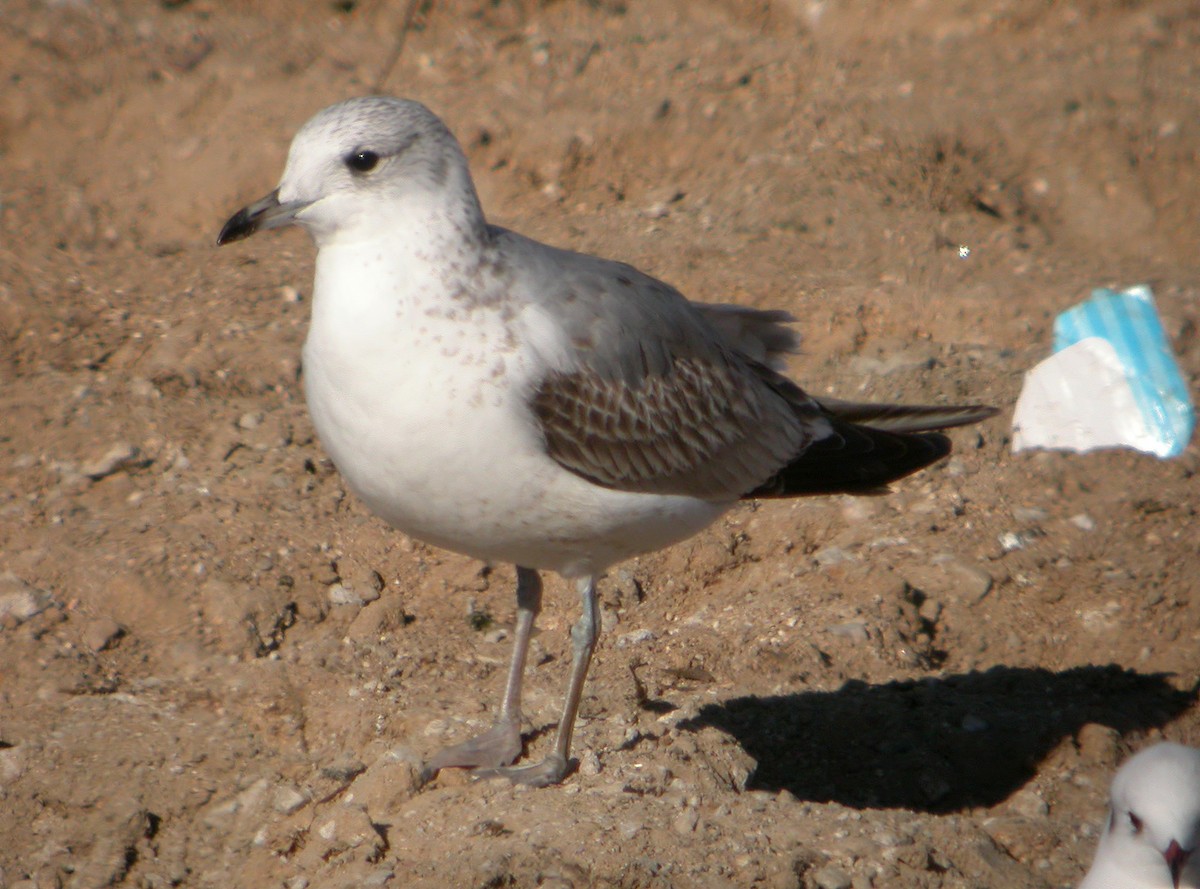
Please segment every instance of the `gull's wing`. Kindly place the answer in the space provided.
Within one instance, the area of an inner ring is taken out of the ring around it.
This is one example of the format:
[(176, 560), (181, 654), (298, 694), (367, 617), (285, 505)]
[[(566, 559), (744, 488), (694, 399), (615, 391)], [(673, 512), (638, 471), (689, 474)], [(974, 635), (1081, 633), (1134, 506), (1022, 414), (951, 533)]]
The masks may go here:
[(639, 383), (607, 378), (589, 369), (549, 375), (537, 390), (533, 404), (550, 455), (561, 465), (600, 485), (629, 491), (686, 495), (715, 501), (736, 500), (769, 480), (815, 440), (829, 433), (828, 423), (815, 410), (806, 415), (763, 385), (746, 366), (732, 357), (723, 360), (684, 356), (675, 358), (666, 373), (647, 375)]
[(789, 313), (779, 310), (761, 310), (738, 305), (690, 302), (690, 304), (719, 335), (739, 353), (775, 370), (782, 370), (788, 355), (799, 351), (800, 337), (791, 325), (797, 320)]
[(627, 265), (548, 247), (503, 230), (494, 230), (502, 266), (521, 269), (528, 278), (507, 283), (521, 293), (538, 320), (544, 363), (552, 369), (537, 382), (531, 395), (532, 407), (551, 457), (568, 469), (602, 486), (637, 492), (686, 495), (716, 501), (732, 501), (763, 484), (829, 428), (816, 403), (801, 393), (799, 403), (776, 390), (759, 374), (760, 365), (738, 349), (739, 345), (769, 361), (796, 344), (795, 336), (782, 324), (786, 315), (720, 306), (694, 306), (673, 288)]
[[(782, 324), (785, 314), (691, 303), (671, 287), (627, 265), (550, 248), (498, 229), (498, 247), (523, 256), (509, 265), (536, 277), (517, 284), (554, 335), (545, 362), (552, 370), (537, 381), (530, 400), (549, 455), (563, 467), (599, 485), (625, 491), (692, 496), (712, 501), (877, 489), (946, 455), (950, 444), (943, 435), (914, 431), (973, 421), (991, 414), (987, 408), (905, 408), (838, 403), (830, 410), (762, 362), (795, 348), (797, 340)], [(879, 420), (880, 429), (855, 424), (858, 418)]]

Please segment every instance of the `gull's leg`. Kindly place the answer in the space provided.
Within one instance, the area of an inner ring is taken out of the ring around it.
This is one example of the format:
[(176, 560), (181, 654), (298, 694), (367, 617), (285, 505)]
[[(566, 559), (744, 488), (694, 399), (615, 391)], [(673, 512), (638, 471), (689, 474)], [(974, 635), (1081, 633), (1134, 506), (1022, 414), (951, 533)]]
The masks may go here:
[(559, 783), (568, 771), (569, 756), (576, 718), (588, 669), (598, 633), (599, 619), (594, 575), (579, 580), (577, 585), (582, 601), (582, 615), (571, 631), (573, 655), (568, 689), (553, 751), (541, 762), (525, 766), (485, 769), (473, 773), (480, 778), (503, 777), (516, 783), (539, 787)]
[(441, 769), (451, 767), (494, 768), (511, 764), (521, 752), (522, 745), (520, 733), (522, 681), (534, 624), (542, 603), (542, 583), (536, 571), (517, 566), (517, 618), (513, 652), (500, 712), (493, 726), (487, 731), (462, 743), (443, 749), (434, 755), (425, 766), (424, 774), (427, 780)]

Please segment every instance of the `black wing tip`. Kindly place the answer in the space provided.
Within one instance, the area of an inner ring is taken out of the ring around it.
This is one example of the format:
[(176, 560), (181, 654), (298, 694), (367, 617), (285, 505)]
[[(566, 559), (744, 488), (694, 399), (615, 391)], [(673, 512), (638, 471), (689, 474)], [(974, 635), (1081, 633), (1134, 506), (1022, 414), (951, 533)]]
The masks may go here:
[(870, 427), (835, 423), (835, 434), (812, 445), (765, 484), (747, 494), (746, 498), (771, 498), (839, 494), (878, 494), (886, 492), (888, 484), (914, 473), (948, 456), (952, 448), (950, 439), (939, 432), (902, 433), (879, 430)]

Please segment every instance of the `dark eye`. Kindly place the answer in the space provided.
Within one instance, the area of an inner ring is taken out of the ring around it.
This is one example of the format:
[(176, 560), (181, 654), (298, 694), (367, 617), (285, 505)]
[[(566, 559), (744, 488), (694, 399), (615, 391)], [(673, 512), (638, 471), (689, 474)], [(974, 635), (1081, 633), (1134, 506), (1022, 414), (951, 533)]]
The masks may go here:
[(1135, 833), (1139, 835), (1142, 831), (1144, 826), (1143, 820), (1131, 811), (1129, 814), (1129, 821)]
[(348, 166), (352, 170), (359, 173), (365, 173), (370, 171), (376, 167), (380, 159), (378, 154), (369, 150), (360, 150), (353, 153), (347, 157), (346, 162)]

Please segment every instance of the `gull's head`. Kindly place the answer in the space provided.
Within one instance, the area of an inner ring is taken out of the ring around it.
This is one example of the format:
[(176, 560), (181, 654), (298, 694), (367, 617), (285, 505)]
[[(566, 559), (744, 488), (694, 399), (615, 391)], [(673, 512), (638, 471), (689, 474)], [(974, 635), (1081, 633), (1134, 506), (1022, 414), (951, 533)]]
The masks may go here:
[(271, 194), (243, 208), (228, 220), (217, 239), (222, 245), (267, 229), (297, 224), (307, 229), (319, 246), (343, 239), (365, 239), (397, 221), (397, 216), (439, 206), (442, 217), (465, 213), (468, 224), (480, 213), (465, 161), (457, 141), (439, 118), (419, 102), (385, 97), (365, 97), (346, 100), (325, 108), (305, 123), (294, 137), (280, 184)]
[[(1200, 751), (1174, 743), (1160, 743), (1144, 750), (1127, 761), (1117, 772), (1112, 783), (1109, 817), (1093, 869), (1094, 874), (1108, 870), (1118, 874), (1132, 887), (1160, 887), (1166, 889), (1195, 889), (1200, 886), (1200, 766)], [(1090, 875), (1083, 885), (1108, 886), (1108, 882), (1095, 879)]]

